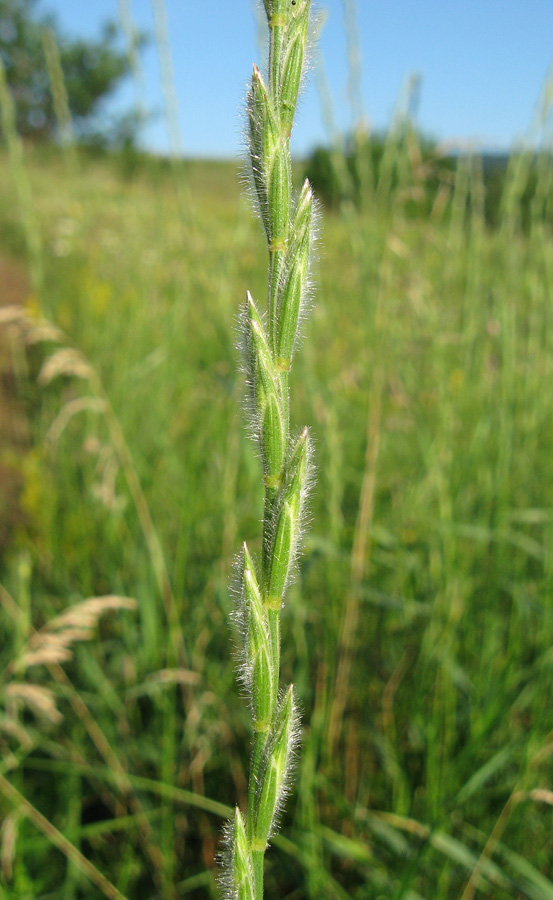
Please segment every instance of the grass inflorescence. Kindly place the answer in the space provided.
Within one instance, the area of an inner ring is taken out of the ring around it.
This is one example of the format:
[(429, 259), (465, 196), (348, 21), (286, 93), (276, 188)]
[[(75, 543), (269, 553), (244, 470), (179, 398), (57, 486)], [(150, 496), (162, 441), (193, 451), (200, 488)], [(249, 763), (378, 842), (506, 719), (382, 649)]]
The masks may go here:
[(307, 427), (292, 439), (290, 425), (289, 371), (308, 292), (311, 248), (313, 241), (313, 195), (307, 180), (293, 203), (289, 141), (304, 65), (310, 13), (310, 1), (268, 0), (264, 4), (269, 32), (268, 83), (254, 64), (247, 105), (249, 159), (259, 213), (265, 232), (269, 257), (269, 272), (266, 315), (262, 317), (249, 291), (241, 318), (251, 423), (262, 461), (265, 491), (260, 560), (256, 564), (245, 543), (240, 564), (241, 586), (236, 617), (242, 642), (240, 676), (250, 701), (254, 734), (245, 818), (238, 807), (228, 831), (224, 881), (225, 894), (237, 900), (261, 900), (263, 893), (263, 862), (269, 839), (274, 833), (289, 783), (298, 733), (298, 718), (293, 686), (280, 690), (280, 612), (298, 555), (311, 469), (311, 443)]

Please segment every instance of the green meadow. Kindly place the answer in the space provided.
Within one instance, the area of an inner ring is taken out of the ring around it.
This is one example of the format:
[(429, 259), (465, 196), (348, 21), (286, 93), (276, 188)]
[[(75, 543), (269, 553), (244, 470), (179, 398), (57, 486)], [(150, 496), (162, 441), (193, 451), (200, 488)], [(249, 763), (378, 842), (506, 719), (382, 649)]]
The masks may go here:
[[(391, 141), (376, 185), (367, 171), (363, 204), (320, 210), (312, 309), (291, 377), (292, 426), (309, 425), (315, 441), (317, 476), (305, 549), (282, 615), (282, 682), (293, 681), (302, 712), (302, 739), (294, 788), (266, 864), (266, 897), (284, 900), (492, 900), (553, 898), (553, 236), (547, 221), (553, 160), (512, 157), (496, 227), (486, 223), (480, 160), (462, 157), (426, 206), (415, 204), (428, 176), (414, 139)], [(264, 304), (267, 248), (233, 163), (130, 161), (28, 147), (22, 159), (0, 155), (0, 257), (29, 275), (27, 287), (0, 327), (3, 395), (12, 412), (0, 438), (3, 492), (11, 478), (18, 494), (3, 510), (0, 602), (0, 895), (1, 900), (62, 900), (215, 898), (221, 826), (237, 799), (244, 809), (251, 742), (250, 715), (236, 682), (231, 628), (233, 564), (244, 539), (258, 553), (262, 502), (259, 455), (244, 426), (244, 386), (236, 320), (247, 289)], [(133, 598), (92, 607), (78, 606), (92, 597)], [(525, 219), (520, 202), (531, 176), (535, 186)]]

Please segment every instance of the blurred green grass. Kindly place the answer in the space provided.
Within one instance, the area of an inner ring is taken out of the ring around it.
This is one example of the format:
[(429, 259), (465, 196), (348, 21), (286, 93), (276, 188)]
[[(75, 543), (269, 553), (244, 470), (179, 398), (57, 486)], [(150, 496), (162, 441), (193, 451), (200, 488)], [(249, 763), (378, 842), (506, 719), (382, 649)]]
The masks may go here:
[[(313, 424), (318, 474), (306, 551), (283, 615), (283, 680), (294, 680), (302, 704), (304, 735), (296, 788), (274, 851), (267, 860), (267, 895), (291, 898), (339, 897), (444, 900), (458, 896), (553, 898), (551, 808), (551, 787), (553, 627), (552, 607), (553, 545), (553, 240), (537, 214), (524, 235), (512, 191), (500, 227), (489, 231), (484, 222), (478, 164), (461, 159), (450, 197), (423, 219), (408, 214), (409, 191), (417, 177), (408, 155), (397, 152), (398, 175), (388, 196), (363, 211), (322, 212), (314, 307), (293, 372), (293, 421)], [(193, 161), (169, 169), (153, 161), (126, 178), (116, 159), (79, 157), (79, 172), (69, 170), (55, 152), (29, 148), (25, 160), (45, 273), (41, 296), (29, 295), (25, 308), (54, 322), (94, 368), (117, 417), (163, 550), (182, 637), (175, 644), (145, 537), (106, 417), (91, 411), (77, 413), (53, 439), (62, 409), (91, 390), (83, 380), (62, 377), (40, 388), (36, 376), (54, 346), (43, 343), (15, 353), (18, 397), (31, 423), (32, 440), (19, 461), (24, 516), (2, 561), (2, 584), (37, 627), (79, 598), (116, 592), (138, 599), (138, 612), (103, 621), (98, 641), (78, 646), (66, 670), (126, 773), (145, 816), (143, 820), (68, 701), (70, 689), (56, 688), (65, 723), (48, 728), (21, 714), (33, 738), (25, 748), (2, 736), (2, 774), (129, 898), (215, 896), (214, 861), (221, 821), (203, 797), (230, 805), (244, 796), (249, 747), (248, 715), (235, 685), (228, 621), (233, 558), (242, 540), (255, 538), (261, 513), (258, 458), (243, 426), (236, 317), (247, 288), (262, 301), (266, 275), (262, 235), (243, 195), (235, 164)], [(13, 872), (0, 875), (0, 897), (50, 900), (103, 896), (24, 816), (17, 821)], [(7, 159), (0, 158), (0, 253), (24, 260), (25, 244)], [(0, 660), (7, 667), (28, 626), (2, 615)], [(49, 674), (34, 668), (27, 678), (50, 686)]]

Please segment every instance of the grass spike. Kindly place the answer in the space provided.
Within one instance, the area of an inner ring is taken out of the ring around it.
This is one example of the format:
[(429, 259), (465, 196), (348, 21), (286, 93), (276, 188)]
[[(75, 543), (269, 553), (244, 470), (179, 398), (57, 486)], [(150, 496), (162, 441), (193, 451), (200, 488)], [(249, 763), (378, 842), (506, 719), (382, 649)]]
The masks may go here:
[(279, 698), (280, 642), (280, 611), (299, 548), (309, 476), (310, 438), (306, 427), (294, 441), (290, 439), (289, 370), (307, 290), (312, 240), (313, 194), (307, 181), (293, 206), (289, 140), (303, 71), (310, 10), (310, 0), (263, 0), (269, 29), (269, 69), (267, 82), (255, 64), (247, 102), (249, 160), (269, 256), (267, 330), (249, 292), (242, 322), (254, 433), (261, 449), (265, 494), (260, 581), (245, 544), (242, 563), (242, 588), (237, 618), (241, 627), (243, 649), (239, 679), (246, 685), (251, 704), (254, 734), (245, 821), (238, 809), (227, 834), (228, 845), (223, 882), (226, 895), (237, 900), (262, 900), (264, 856), (289, 784), (298, 720), (292, 686)]

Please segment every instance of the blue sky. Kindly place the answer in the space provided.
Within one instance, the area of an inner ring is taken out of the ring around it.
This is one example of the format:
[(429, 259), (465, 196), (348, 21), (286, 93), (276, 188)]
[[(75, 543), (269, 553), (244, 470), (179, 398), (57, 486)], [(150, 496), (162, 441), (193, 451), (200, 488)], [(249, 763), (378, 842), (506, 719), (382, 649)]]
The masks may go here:
[[(553, 0), (377, 0), (356, 0), (356, 32), (361, 58), (361, 78), (355, 103), (358, 108), (360, 97), (367, 121), (377, 130), (387, 127), (406, 78), (416, 72), (422, 77), (417, 120), (423, 131), (440, 140), (504, 149), (527, 133), (553, 53)], [(252, 62), (259, 60), (260, 50), (254, 0), (164, 0), (154, 2), (166, 10), (182, 147), (185, 155), (223, 157), (239, 154), (242, 146), (243, 102)], [(328, 139), (315, 74), (322, 56), (337, 125), (343, 132), (351, 128), (354, 118), (348, 92), (348, 55), (343, 0), (320, 0), (318, 7), (326, 16), (293, 137), (293, 150), (301, 155)], [(171, 147), (166, 121), (151, 0), (125, 0), (137, 27), (153, 36), (150, 45), (142, 54), (143, 86), (140, 100), (154, 117), (144, 132), (145, 145), (166, 153)], [(39, 10), (55, 12), (63, 32), (75, 36), (98, 36), (102, 21), (119, 21), (118, 0), (40, 0)], [(136, 104), (134, 87), (131, 81), (114, 101), (117, 108)]]

